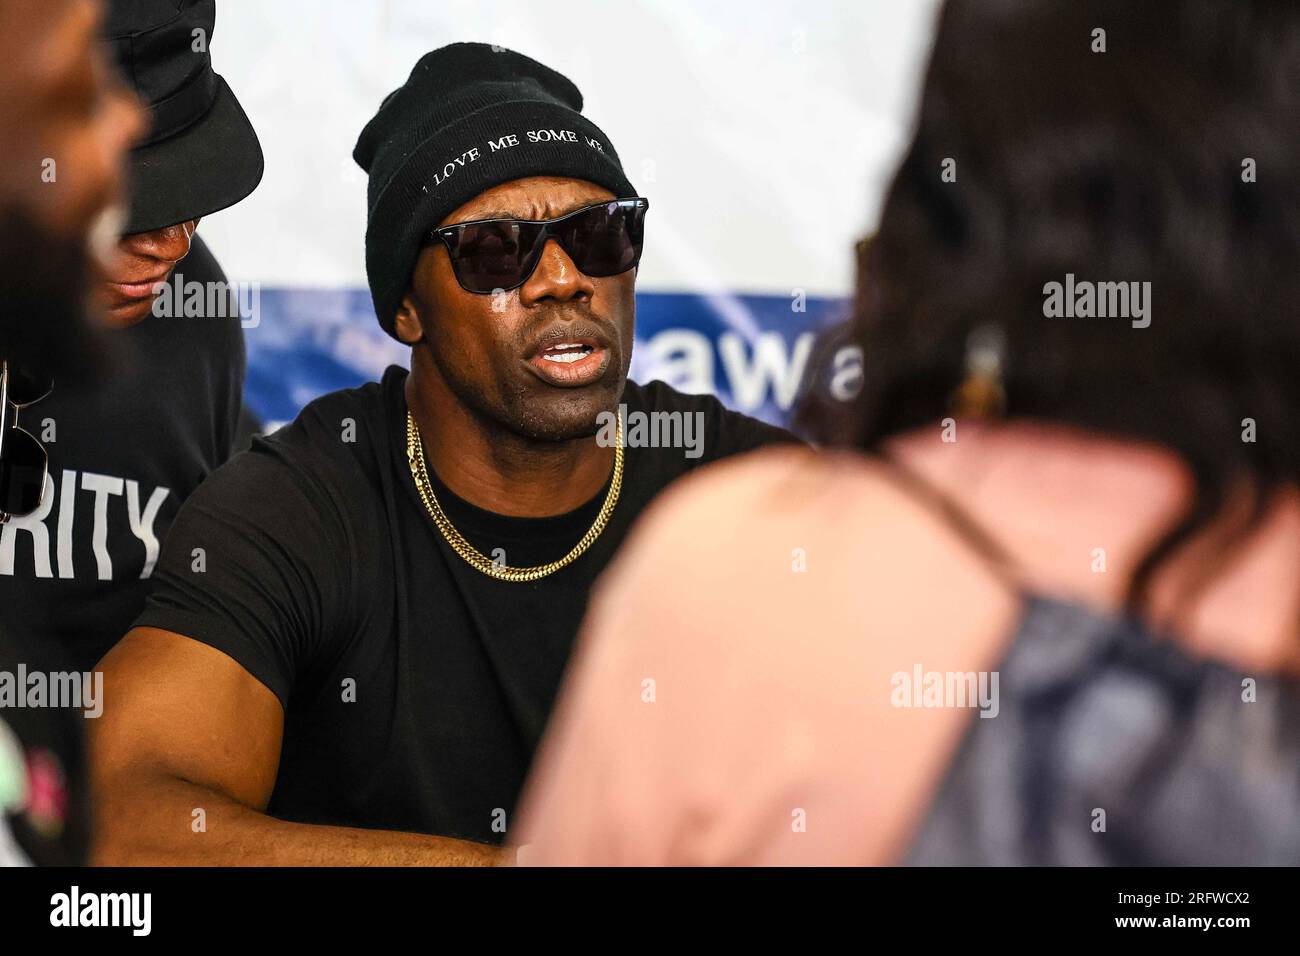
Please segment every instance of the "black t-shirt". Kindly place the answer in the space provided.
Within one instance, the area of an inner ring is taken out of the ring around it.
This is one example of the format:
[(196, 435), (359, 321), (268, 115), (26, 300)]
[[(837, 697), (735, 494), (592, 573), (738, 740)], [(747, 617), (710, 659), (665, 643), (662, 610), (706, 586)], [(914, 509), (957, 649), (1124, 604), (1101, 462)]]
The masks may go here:
[[(681, 448), (626, 447), (623, 488), (609, 523), (593, 545), (571, 565), (532, 584), (502, 582), (475, 570), (452, 551), (423, 508), (406, 460), (406, 371), (392, 366), (379, 383), (327, 395), (307, 406), (293, 424), (264, 439), (212, 476), (185, 505), (168, 539), (140, 625), (174, 631), (222, 650), (268, 687), (284, 705), (286, 716), (279, 774), (268, 809), (276, 817), (306, 822), (413, 831), (499, 844), (544, 727), (593, 582), (646, 504), (673, 479), (708, 461), (793, 437), (786, 432), (726, 409), (713, 397), (684, 395), (660, 382), (625, 387), (629, 423), (635, 411), (702, 412), (705, 426), (702, 457), (688, 459)], [(594, 522), (609, 486), (573, 512), (549, 518), (511, 518), (487, 512), (453, 495), (431, 475), (440, 502), (457, 529), (485, 556), (501, 548), (510, 566), (533, 566), (565, 556)]]
[[(34, 639), (59, 646), (73, 669), (88, 670), (122, 637), (144, 605), (151, 574), (166, 532), (183, 502), (205, 477), (230, 457), (239, 421), (245, 364), (243, 332), (238, 316), (228, 309), (225, 317), (148, 317), (107, 337), (113, 349), (110, 379), (92, 391), (57, 379), (50, 397), (23, 410), (18, 424), (43, 442), (49, 456), (49, 475), (43, 507), (28, 517), (12, 519), (0, 529), (0, 613), (4, 621), (20, 624)], [(180, 284), (225, 282), (225, 275), (201, 239), (196, 237), (188, 255), (178, 263), (171, 280), (178, 300)]]

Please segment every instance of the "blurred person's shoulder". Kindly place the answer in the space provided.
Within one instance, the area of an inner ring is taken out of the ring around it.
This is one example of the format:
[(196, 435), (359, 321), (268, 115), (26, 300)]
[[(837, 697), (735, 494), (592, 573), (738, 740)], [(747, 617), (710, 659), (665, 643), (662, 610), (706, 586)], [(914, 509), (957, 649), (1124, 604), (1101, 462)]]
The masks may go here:
[(844, 628), (858, 635), (870, 627), (916, 636), (931, 625), (949, 639), (962, 634), (1000, 646), (1013, 630), (1021, 599), (941, 515), (904, 486), (891, 467), (856, 452), (815, 450), (802, 445), (780, 445), (743, 454), (693, 472), (663, 493), (641, 518), (606, 577), (605, 590), (613, 594), (681, 593), (684, 605), (717, 609), (726, 606), (731, 633), (772, 633)]
[[(892, 680), (921, 662), (960, 673), (988, 671), (1004, 653), (1021, 610), (1018, 598), (965, 543), (883, 465), (863, 455), (793, 446), (759, 450), (699, 469), (667, 489), (643, 515), (597, 587), (572, 668), (572, 686), (556, 720), (562, 736), (549, 780), (575, 779), (598, 788), (603, 812), (645, 813), (628, 826), (642, 849), (613, 836), (610, 860), (663, 851), (672, 862), (887, 862), (898, 856), (904, 835), (942, 774), (943, 763), (959, 739), (968, 711), (954, 707), (935, 710), (919, 721), (893, 705)], [(788, 831), (740, 820), (698, 842), (699, 819), (716, 820), (717, 806), (743, 791), (738, 819), (760, 805), (765, 813), (792, 791), (825, 794), (829, 785), (867, 800), (848, 817), (828, 802), (824, 811), (841, 833), (834, 845), (787, 842)], [(645, 718), (646, 708), (627, 709), (625, 687), (648, 676), (684, 705)], [(620, 797), (633, 791), (647, 795), (641, 809), (627, 809)], [(679, 772), (642, 774), (667, 760)], [(637, 735), (637, 753), (623, 756), (628, 735)], [(594, 728), (594, 743), (573, 728)]]
[(930, 545), (961, 546), (960, 539), (947, 523), (913, 492), (906, 489), (899, 474), (888, 465), (854, 451), (811, 448), (794, 440), (733, 457), (692, 473), (667, 490), (645, 515), (634, 537), (642, 544), (650, 544), (682, 528), (703, 528), (711, 531), (700, 543), (713, 548), (754, 541), (787, 528), (801, 528), (809, 539), (838, 547), (857, 547), (855, 533), (870, 535), (875, 548), (885, 547), (875, 536), (882, 531), (901, 532), (900, 541), (913, 537)]

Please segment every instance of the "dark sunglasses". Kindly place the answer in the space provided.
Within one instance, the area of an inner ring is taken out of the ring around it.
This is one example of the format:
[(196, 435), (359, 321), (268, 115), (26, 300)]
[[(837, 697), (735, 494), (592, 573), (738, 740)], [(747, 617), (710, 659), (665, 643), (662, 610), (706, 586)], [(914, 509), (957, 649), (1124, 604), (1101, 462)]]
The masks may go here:
[(16, 425), (19, 410), (42, 400), (52, 392), (53, 379), (39, 370), (0, 360), (0, 524), (7, 522), (10, 517), (21, 517), (36, 511), (42, 503), (48, 468), (48, 456), (43, 445), (33, 436)]
[(598, 203), (550, 220), (493, 219), (461, 223), (429, 231), (428, 242), (440, 241), (446, 246), (457, 281), (468, 293), (485, 294), (514, 289), (524, 284), (535, 270), (547, 241), (556, 240), (580, 271), (591, 277), (606, 277), (624, 273), (638, 264), (642, 252), (644, 217), (649, 204), (646, 198), (630, 198)]

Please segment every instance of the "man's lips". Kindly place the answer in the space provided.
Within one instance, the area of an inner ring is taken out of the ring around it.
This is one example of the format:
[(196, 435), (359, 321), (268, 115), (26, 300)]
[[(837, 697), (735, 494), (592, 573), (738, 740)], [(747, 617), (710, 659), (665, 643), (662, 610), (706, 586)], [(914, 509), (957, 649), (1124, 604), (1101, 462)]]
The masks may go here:
[(153, 297), (156, 293), (157, 287), (168, 279), (170, 269), (154, 278), (145, 280), (128, 282), (107, 282), (108, 287), (124, 299), (140, 299)]
[(608, 341), (601, 333), (566, 328), (551, 328), (540, 337), (526, 360), (529, 367), (542, 379), (553, 386), (569, 388), (586, 386), (598, 381), (604, 374), (608, 366), (610, 355)]

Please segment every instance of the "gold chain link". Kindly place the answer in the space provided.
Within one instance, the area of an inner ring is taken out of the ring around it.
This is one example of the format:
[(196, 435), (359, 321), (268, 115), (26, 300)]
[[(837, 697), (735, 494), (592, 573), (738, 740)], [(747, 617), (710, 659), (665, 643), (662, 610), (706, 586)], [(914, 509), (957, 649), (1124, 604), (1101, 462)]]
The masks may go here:
[(478, 571), (497, 579), (510, 582), (531, 582), (547, 576), (573, 563), (591, 546), (604, 529), (614, 509), (620, 493), (624, 466), (623, 431), (621, 416), (617, 420), (614, 470), (610, 488), (601, 509), (592, 526), (569, 553), (557, 560), (540, 566), (521, 568), (499, 565), (474, 548), (457, 530), (443, 511), (435, 495), (426, 470), (421, 436), (412, 414), (407, 410), (407, 457), (416, 486), (426, 510), (448, 543), (459, 556)]

